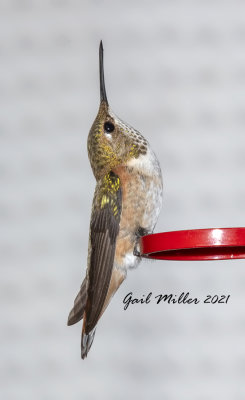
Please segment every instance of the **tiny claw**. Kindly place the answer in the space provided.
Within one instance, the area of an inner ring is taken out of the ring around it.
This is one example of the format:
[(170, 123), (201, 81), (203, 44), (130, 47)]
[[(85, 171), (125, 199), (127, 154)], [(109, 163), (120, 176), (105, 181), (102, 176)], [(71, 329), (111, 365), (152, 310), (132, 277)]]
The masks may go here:
[(141, 253), (140, 252), (137, 248), (137, 243), (134, 249), (133, 254), (133, 255), (137, 257), (141, 257)]

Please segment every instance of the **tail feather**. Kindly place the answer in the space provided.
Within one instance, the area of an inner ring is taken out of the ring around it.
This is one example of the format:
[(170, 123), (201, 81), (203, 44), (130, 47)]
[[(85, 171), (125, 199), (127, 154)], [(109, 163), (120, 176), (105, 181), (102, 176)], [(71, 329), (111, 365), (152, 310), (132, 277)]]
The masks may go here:
[(93, 342), (96, 330), (96, 327), (94, 327), (87, 335), (84, 330), (82, 333), (81, 342), (81, 358), (83, 359), (88, 356), (87, 355), (90, 349)]
[(79, 292), (74, 301), (74, 305), (72, 309), (69, 314), (68, 319), (67, 325), (69, 326), (74, 324), (81, 320), (83, 317), (84, 312), (86, 304), (87, 298), (86, 279), (87, 278), (85, 278), (82, 284)]

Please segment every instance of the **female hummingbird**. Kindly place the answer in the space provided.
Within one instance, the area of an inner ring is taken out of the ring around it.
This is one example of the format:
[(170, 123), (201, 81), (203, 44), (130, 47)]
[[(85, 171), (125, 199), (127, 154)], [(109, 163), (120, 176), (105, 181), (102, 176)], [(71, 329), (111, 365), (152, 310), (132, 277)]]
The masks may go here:
[(141, 259), (139, 248), (139, 237), (153, 232), (162, 204), (162, 177), (159, 163), (147, 140), (136, 130), (118, 118), (111, 109), (108, 102), (105, 87), (103, 57), (103, 45), (100, 41), (99, 54), (100, 86), (100, 104), (98, 113), (89, 133), (87, 145), (89, 158), (96, 181), (96, 186), (93, 201), (90, 226), (86, 275), (68, 318), (68, 325), (75, 324), (83, 318), (81, 345), (81, 356), (84, 360), (93, 342), (97, 323), (114, 294), (126, 277), (128, 269), (137, 266)]

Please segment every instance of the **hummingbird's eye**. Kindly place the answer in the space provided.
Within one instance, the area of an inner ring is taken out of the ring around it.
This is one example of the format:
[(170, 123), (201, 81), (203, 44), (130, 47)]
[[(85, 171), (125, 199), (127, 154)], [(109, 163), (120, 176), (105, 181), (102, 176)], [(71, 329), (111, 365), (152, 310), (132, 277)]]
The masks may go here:
[(108, 121), (109, 122), (105, 122), (104, 126), (104, 130), (109, 133), (113, 132), (115, 128), (114, 124)]

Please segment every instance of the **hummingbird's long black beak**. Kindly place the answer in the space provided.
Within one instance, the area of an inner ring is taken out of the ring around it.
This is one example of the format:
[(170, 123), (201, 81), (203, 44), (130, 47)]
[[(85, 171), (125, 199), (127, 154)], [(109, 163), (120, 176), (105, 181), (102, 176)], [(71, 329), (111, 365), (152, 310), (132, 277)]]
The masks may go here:
[(106, 94), (104, 76), (104, 72), (103, 55), (103, 45), (101, 40), (99, 50), (99, 61), (100, 79), (100, 98), (101, 102), (104, 101), (108, 104), (108, 102)]

